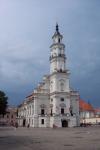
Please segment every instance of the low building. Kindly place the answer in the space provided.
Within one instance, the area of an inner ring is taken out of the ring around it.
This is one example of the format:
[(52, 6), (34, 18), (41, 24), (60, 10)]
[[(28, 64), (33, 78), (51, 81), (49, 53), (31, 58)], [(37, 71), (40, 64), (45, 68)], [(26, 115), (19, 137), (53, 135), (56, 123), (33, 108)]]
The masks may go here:
[(13, 107), (9, 106), (8, 107), (6, 111), (6, 115), (5, 113), (4, 117), (0, 118), (1, 125), (2, 124), (6, 125), (10, 125), (14, 126), (17, 121), (17, 107)]
[(100, 118), (100, 108), (96, 108), (94, 109), (95, 113), (95, 116), (98, 118)]
[(85, 122), (85, 119), (88, 118), (93, 118), (94, 116), (95, 115), (93, 106), (90, 104), (81, 99), (80, 98), (79, 103), (80, 117), (81, 118), (80, 122)]
[(100, 108), (94, 108), (91, 104), (84, 101), (85, 100), (80, 99), (79, 102), (80, 117), (80, 123), (91, 124), (89, 125), (94, 124), (100, 124)]

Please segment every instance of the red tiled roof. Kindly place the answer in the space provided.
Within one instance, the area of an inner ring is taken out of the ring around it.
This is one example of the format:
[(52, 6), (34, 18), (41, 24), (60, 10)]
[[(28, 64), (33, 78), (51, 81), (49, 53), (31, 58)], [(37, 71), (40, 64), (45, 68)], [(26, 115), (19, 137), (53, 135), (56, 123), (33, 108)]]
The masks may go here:
[(79, 106), (81, 111), (94, 111), (94, 109), (91, 104), (88, 103), (83, 100), (80, 99), (79, 102)]
[(94, 109), (96, 113), (100, 113), (100, 108), (96, 108)]

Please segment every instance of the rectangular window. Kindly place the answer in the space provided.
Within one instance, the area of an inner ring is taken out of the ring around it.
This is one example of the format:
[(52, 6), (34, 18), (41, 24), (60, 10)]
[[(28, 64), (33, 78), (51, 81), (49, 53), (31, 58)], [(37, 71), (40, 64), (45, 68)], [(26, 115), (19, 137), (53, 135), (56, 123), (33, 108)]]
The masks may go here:
[(51, 99), (51, 102), (53, 102), (53, 99)]
[(52, 110), (51, 108), (51, 117), (53, 115)]
[(61, 108), (61, 114), (64, 114), (64, 108)]
[(32, 126), (33, 124), (33, 118), (32, 120)]
[(44, 124), (44, 119), (41, 119), (41, 124)]
[(41, 109), (41, 114), (44, 115), (44, 109)]
[(64, 98), (61, 98), (61, 101), (64, 101)]

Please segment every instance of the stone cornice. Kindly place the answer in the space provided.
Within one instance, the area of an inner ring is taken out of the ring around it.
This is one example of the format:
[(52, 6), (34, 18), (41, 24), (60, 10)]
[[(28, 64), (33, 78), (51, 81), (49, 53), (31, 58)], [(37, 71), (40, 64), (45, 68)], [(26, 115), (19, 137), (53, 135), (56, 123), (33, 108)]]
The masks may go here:
[(67, 71), (61, 71), (63, 72), (57, 71), (53, 72), (51, 75), (50, 73), (50, 77), (54, 75), (62, 74), (67, 75), (68, 74)]
[(62, 43), (53, 43), (50, 47), (50, 48), (58, 46), (62, 46), (61, 47), (63, 46), (65, 49), (65, 45)]
[(51, 95), (55, 95), (55, 94), (59, 96), (59, 95), (63, 94), (64, 95), (70, 96), (70, 92), (60, 92), (56, 91), (51, 93), (50, 92), (50, 97)]

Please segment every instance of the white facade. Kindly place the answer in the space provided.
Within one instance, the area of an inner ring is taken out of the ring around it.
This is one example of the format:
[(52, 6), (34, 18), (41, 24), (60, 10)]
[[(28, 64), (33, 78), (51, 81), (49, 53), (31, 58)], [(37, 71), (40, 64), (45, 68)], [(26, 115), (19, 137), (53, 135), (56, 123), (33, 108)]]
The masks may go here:
[(33, 127), (69, 127), (78, 126), (79, 124), (79, 94), (76, 92), (70, 89), (69, 81), (69, 77), (70, 73), (66, 66), (65, 46), (62, 42), (62, 38), (64, 37), (60, 34), (58, 27), (58, 25), (56, 25), (56, 30), (52, 38), (53, 39), (53, 43), (50, 47), (50, 75), (45, 75), (43, 78), (43, 82), (40, 83), (30, 96), (27, 97), (25, 101), (19, 108), (19, 115), (18, 119), (19, 125), (23, 126), (28, 124)]

